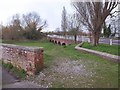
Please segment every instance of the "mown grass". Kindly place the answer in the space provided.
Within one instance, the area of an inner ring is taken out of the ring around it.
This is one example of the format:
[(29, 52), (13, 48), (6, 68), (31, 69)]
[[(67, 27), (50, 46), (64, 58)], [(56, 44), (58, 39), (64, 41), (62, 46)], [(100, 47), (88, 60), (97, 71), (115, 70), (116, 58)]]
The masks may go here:
[(97, 46), (92, 46), (91, 44), (86, 42), (87, 43), (84, 43), (82, 47), (85, 48), (99, 51), (109, 53), (115, 55), (119, 55), (120, 57), (120, 45), (112, 45), (104, 44), (100, 44)]
[[(14, 44), (25, 46), (34, 46), (43, 47), (44, 49), (44, 64), (49, 67), (50, 65), (54, 65), (53, 64), (52, 62), (58, 58), (69, 58), (71, 60), (81, 60), (81, 64), (85, 65), (89, 72), (89, 70), (90, 70), (94, 72), (96, 72), (95, 77), (91, 78), (95, 81), (93, 87), (98, 87), (96, 88), (105, 87), (118, 87), (118, 64), (103, 58), (97, 56), (92, 54), (86, 53), (79, 51), (75, 50), (75, 48), (73, 48), (77, 45), (76, 44), (65, 46), (67, 47), (57, 45), (49, 42), (47, 40), (43, 41), (36, 41), (20, 42), (14, 42)], [(54, 85), (57, 87), (61, 87), (61, 83), (60, 85), (58, 80), (58, 84)], [(83, 82), (78, 79), (77, 83), (81, 82)], [(67, 83), (71, 83), (73, 82), (69, 82)]]

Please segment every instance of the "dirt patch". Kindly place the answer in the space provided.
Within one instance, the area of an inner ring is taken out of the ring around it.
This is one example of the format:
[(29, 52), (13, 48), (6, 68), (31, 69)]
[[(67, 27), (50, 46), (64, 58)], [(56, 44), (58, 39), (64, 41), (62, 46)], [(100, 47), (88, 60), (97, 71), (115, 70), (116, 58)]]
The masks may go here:
[[(45, 69), (41, 72), (40, 73), (40, 74), (34, 77), (29, 77), (28, 80), (32, 81), (39, 84), (41, 86), (46, 88), (49, 87), (65, 87), (69, 88), (76, 87), (91, 87), (89, 83), (93, 83), (91, 82), (94, 81), (89, 78), (93, 77), (94, 73), (90, 71), (87, 70), (85, 66), (86, 65), (81, 64), (80, 61), (77, 61), (64, 58), (60, 58), (56, 60), (53, 65)], [(84, 84), (88, 83), (87, 84), (87, 85)]]
[(88, 76), (86, 77), (90, 76), (91, 73), (86, 70), (85, 65), (82, 64), (81, 65), (79, 61), (67, 60), (59, 60), (58, 63), (57, 61), (55, 65), (54, 65), (52, 70), (58, 73), (59, 74), (64, 74), (71, 75), (80, 76), (78, 75), (83, 76)]

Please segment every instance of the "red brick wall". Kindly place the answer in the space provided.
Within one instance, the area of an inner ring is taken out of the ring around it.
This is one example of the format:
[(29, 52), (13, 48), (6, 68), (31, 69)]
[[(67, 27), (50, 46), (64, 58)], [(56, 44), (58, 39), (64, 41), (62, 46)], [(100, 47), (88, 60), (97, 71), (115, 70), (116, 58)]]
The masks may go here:
[(4, 61), (4, 62), (8, 63), (6, 62), (11, 62), (13, 65), (19, 67), (17, 68), (21, 68), (25, 70), (25, 72), (26, 70), (28, 74), (33, 75), (40, 71), (43, 67), (43, 48), (39, 47), (31, 47), (21, 46), (9, 44), (2, 44), (2, 58)]

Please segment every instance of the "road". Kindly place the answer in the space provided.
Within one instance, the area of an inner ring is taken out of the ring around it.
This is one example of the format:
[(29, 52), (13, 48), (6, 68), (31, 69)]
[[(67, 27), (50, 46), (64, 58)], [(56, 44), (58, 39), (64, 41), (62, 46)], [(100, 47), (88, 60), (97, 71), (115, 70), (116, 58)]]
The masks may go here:
[[(100, 38), (99, 41), (99, 43), (110, 44), (110, 39), (108, 38)], [(90, 41), (88, 37), (84, 37), (82, 38), (83, 37), (78, 37), (77, 41), (78, 39), (78, 41), (82, 41), (82, 40), (86, 42)], [(115, 45), (120, 45), (120, 40), (116, 40), (112, 39), (112, 44)]]
[[(99, 43), (110, 44), (110, 39), (108, 38), (100, 38), (99, 41)], [(81, 38), (83, 37), (78, 37), (77, 41), (78, 39), (78, 41), (82, 41), (82, 40), (86, 42), (89, 41), (90, 41), (88, 37), (85, 37)], [(112, 39), (112, 44), (115, 45), (120, 45), (120, 40), (116, 40)]]
[[(110, 44), (110, 39), (100, 39), (99, 42), (101, 43)], [(112, 40), (112, 44), (116, 45), (120, 45), (120, 40)]]

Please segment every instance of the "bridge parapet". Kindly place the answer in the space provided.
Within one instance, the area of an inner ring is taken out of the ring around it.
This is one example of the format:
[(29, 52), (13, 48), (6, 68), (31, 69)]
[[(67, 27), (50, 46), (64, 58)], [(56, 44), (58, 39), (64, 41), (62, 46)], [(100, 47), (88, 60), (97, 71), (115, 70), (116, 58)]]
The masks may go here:
[(69, 39), (58, 38), (54, 37), (48, 37), (49, 41), (60, 45), (69, 45), (74, 43), (74, 41)]

